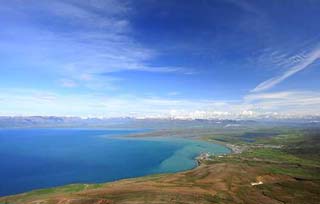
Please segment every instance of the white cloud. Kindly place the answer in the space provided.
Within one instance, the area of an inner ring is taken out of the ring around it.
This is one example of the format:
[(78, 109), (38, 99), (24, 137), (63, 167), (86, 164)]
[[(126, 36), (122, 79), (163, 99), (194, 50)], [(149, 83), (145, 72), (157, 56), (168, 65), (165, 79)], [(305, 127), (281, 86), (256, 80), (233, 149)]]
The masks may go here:
[(244, 97), (245, 101), (249, 101), (251, 102), (256, 100), (260, 100), (277, 99), (284, 99), (288, 97), (294, 93), (292, 92), (284, 91), (286, 92), (280, 92), (264, 93), (250, 94)]
[(309, 115), (320, 114), (320, 93), (311, 91), (284, 91), (282, 92), (275, 92), (263, 93), (251, 94), (247, 95), (244, 99), (244, 104), (250, 104), (254, 110), (262, 112), (275, 112), (285, 114), (305, 115)]
[(185, 118), (195, 119), (198, 118), (206, 119), (211, 118), (225, 119), (248, 118), (271, 117), (288, 117), (297, 116), (302, 117), (308, 115), (320, 115), (320, 93), (307, 91), (296, 91), (276, 92), (253, 94), (249, 94), (241, 101), (228, 101), (206, 100), (184, 99), (175, 99), (148, 97), (140, 97), (132, 95), (124, 95), (86, 94), (71, 94), (65, 95), (52, 92), (48, 92), (26, 89), (0, 89), (0, 107), (2, 107), (1, 115), (53, 115), (58, 116), (105, 117), (162, 117)]
[(298, 55), (290, 58), (290, 61), (296, 64), (287, 70), (282, 74), (278, 76), (269, 79), (261, 83), (250, 92), (258, 92), (267, 90), (280, 83), (284, 80), (298, 72), (309, 67), (310, 65), (320, 58), (320, 48), (316, 48), (309, 53), (305, 55)]
[(164, 98), (141, 97), (129, 95), (120, 95), (116, 96), (112, 95), (80, 94), (70, 94), (66, 95), (50, 92), (45, 92), (27, 89), (2, 89), (0, 92), (0, 105), (3, 110), (1, 114), (6, 115), (52, 115), (63, 116), (67, 115), (72, 116), (93, 116), (116, 117), (123, 116), (146, 117), (144, 116), (152, 117), (156, 116), (167, 117), (172, 116), (172, 110), (176, 110), (176, 117), (189, 117), (193, 118), (204, 117), (210, 117), (228, 115), (227, 111), (215, 111), (215, 109), (222, 109), (220, 101), (181, 99), (175, 100)]

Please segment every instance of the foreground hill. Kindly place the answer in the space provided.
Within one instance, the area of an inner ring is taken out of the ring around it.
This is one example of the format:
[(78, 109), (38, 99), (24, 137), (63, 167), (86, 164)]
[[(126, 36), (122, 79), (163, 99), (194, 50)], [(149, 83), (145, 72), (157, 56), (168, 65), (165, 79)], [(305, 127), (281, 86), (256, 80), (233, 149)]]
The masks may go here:
[(291, 203), (305, 203), (312, 204), (320, 203), (320, 129), (304, 130), (269, 130), (250, 132), (239, 132), (238, 134), (229, 132), (209, 135), (205, 136), (207, 140), (232, 143), (232, 148), (243, 150), (238, 154), (234, 154), (217, 157), (213, 156), (200, 161), (201, 165), (195, 169), (181, 173), (156, 175), (102, 184), (76, 184), (55, 188), (39, 190), (17, 195), (0, 198), (0, 203), (49, 204), (79, 204), (86, 203), (90, 204), (117, 203), (226, 203), (266, 203), (270, 204)]

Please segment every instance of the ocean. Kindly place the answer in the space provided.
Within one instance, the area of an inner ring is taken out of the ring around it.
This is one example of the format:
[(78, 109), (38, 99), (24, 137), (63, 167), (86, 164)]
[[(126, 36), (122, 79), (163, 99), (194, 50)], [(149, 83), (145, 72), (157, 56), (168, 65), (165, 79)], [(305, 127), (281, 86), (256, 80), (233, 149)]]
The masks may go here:
[(114, 130), (92, 129), (0, 129), (0, 196), (15, 194), (36, 189), (52, 187), (74, 183), (98, 183), (159, 173), (171, 173), (190, 169), (196, 166), (195, 157), (203, 152), (209, 152), (217, 155), (231, 152), (226, 147), (216, 144), (199, 141), (166, 137), (156, 138), (133, 138), (123, 137), (123, 135), (144, 131), (146, 130)]

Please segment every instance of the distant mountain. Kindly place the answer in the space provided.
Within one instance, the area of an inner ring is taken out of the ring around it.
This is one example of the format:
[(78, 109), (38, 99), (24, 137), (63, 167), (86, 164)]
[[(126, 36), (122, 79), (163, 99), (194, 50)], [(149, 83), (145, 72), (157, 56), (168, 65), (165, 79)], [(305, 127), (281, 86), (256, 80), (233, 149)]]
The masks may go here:
[(92, 118), (85, 118), (85, 119), (78, 117), (66, 117), (44, 116), (40, 116), (20, 117), (0, 116), (0, 127), (4, 128), (7, 127), (99, 127), (117, 125), (125, 123), (132, 119), (128, 118), (110, 118), (106, 119)]
[(248, 120), (235, 120), (203, 119), (182, 119), (160, 118), (157, 119), (153, 118), (144, 118), (142, 119), (126, 117), (120, 118), (91, 118), (69, 117), (43, 116), (0, 116), (0, 128), (30, 128), (34, 127), (43, 128), (61, 128), (65, 127), (84, 128), (134, 128), (157, 129), (180, 128), (192, 128), (196, 127), (207, 128), (221, 127), (226, 128), (236, 128), (258, 126), (275, 126), (284, 125), (289, 126), (320, 126), (320, 118), (296, 119), (290, 119)]
[(0, 128), (17, 127), (95, 127), (118, 128), (176, 128), (199, 127), (205, 127), (224, 126), (228, 124), (253, 124), (257, 122), (253, 121), (249, 121), (223, 120), (211, 120), (197, 119), (193, 120), (173, 119), (152, 119), (146, 118), (142, 119), (132, 118), (91, 118), (69, 117), (43, 116), (38, 116), (22, 117), (17, 116), (13, 117), (9, 116), (0, 116)]

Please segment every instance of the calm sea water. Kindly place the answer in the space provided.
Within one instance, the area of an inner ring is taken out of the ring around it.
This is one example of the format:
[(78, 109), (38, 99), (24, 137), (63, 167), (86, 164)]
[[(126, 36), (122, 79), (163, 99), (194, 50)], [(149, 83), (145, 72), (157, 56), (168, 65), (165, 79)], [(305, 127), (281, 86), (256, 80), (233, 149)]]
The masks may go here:
[(105, 130), (63, 129), (0, 129), (0, 196), (14, 194), (40, 188), (44, 188), (51, 187), (73, 183), (94, 183), (111, 181), (123, 178), (135, 177), (149, 174), (175, 172), (189, 169), (195, 167), (196, 164), (194, 159), (200, 152), (209, 152), (217, 154), (229, 153), (228, 149), (222, 146), (205, 142), (182, 139), (156, 138), (141, 138), (137, 139), (118, 137), (121, 135), (138, 132), (133, 130)]

